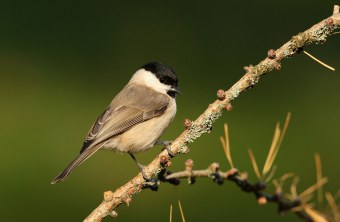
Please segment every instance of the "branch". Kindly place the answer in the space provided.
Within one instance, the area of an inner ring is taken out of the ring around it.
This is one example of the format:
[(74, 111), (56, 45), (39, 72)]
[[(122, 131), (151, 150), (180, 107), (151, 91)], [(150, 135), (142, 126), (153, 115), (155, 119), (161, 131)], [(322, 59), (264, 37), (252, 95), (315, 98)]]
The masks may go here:
[[(163, 175), (159, 177), (162, 182), (168, 182), (172, 184), (178, 185), (181, 179), (187, 178), (189, 183), (190, 184), (194, 184), (197, 177), (202, 177), (211, 178), (215, 182), (221, 186), (225, 181), (229, 181), (233, 182), (243, 191), (247, 193), (253, 193), (258, 201), (258, 204), (263, 205), (269, 202), (278, 204), (278, 213), (281, 215), (285, 213), (290, 211), (294, 213), (304, 220), (309, 222), (312, 221), (316, 221), (314, 214), (318, 215), (321, 219), (326, 217), (314, 209), (304, 201), (303, 193), (295, 197), (290, 199), (286, 198), (284, 193), (282, 191), (281, 187), (277, 187), (277, 188), (273, 194), (266, 192), (267, 183), (263, 181), (256, 183), (252, 183), (248, 181), (248, 177), (246, 173), (240, 175), (236, 168), (233, 168), (227, 171), (223, 171), (219, 170), (219, 164), (215, 162), (209, 165), (208, 169), (198, 170), (192, 170), (193, 165), (193, 161), (190, 159), (185, 162), (186, 167), (184, 171), (181, 171), (173, 173), (164, 170)], [(325, 178), (319, 180), (318, 184), (323, 184), (328, 180)], [(326, 221), (325, 219), (318, 221)]]
[[(175, 154), (188, 152), (187, 144), (193, 141), (204, 133), (210, 132), (212, 125), (222, 114), (224, 109), (231, 110), (231, 102), (238, 97), (240, 93), (253, 87), (259, 80), (261, 76), (267, 73), (281, 68), (281, 60), (292, 56), (302, 51), (303, 47), (313, 43), (317, 44), (325, 42), (327, 37), (333, 34), (335, 29), (340, 27), (340, 19), (339, 6), (334, 6), (333, 15), (323, 20), (309, 29), (295, 36), (290, 40), (278, 49), (276, 51), (272, 49), (268, 51), (268, 56), (256, 66), (245, 67), (246, 74), (227, 91), (218, 90), (218, 100), (209, 105), (202, 115), (198, 117), (195, 121), (185, 121), (186, 130), (172, 143), (170, 150)], [(114, 192), (110, 191), (105, 192), (103, 201), (84, 221), (88, 222), (96, 221), (100, 221), (108, 215), (116, 218), (117, 214), (114, 210), (123, 203), (129, 204), (132, 197), (142, 191), (145, 181), (140, 173), (124, 185), (119, 188)], [(162, 163), (169, 161), (172, 157), (168, 154), (167, 150), (163, 150), (144, 170), (148, 177), (158, 174), (167, 165)]]

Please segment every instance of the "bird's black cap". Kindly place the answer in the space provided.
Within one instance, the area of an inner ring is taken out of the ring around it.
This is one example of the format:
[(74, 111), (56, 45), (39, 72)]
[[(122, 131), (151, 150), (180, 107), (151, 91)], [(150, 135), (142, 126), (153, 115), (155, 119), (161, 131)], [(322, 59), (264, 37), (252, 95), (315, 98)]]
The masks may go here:
[(167, 85), (175, 86), (176, 87), (178, 83), (178, 79), (175, 71), (170, 67), (164, 64), (157, 62), (151, 62), (146, 64), (139, 68), (146, 69), (144, 70), (149, 71), (155, 75), (159, 80), (161, 82)]

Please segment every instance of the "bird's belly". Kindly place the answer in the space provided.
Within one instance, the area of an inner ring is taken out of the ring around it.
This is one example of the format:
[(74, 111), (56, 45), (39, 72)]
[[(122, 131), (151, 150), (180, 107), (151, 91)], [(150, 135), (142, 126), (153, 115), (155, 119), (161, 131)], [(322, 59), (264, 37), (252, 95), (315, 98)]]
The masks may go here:
[[(119, 146), (116, 148), (120, 151), (126, 152), (126, 151), (134, 153), (144, 151), (154, 146), (154, 145), (162, 134), (166, 128), (169, 124), (169, 121), (166, 125), (164, 124), (160, 124), (156, 117), (152, 119), (147, 121), (139, 124), (133, 127), (129, 130), (122, 134), (120, 140), (121, 140)], [(148, 128), (148, 131), (144, 130)]]

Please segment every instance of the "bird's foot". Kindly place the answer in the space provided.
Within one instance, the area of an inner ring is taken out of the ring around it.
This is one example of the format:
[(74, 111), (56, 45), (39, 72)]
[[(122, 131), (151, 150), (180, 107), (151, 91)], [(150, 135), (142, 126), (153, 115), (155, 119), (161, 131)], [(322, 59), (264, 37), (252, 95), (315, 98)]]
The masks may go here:
[(153, 191), (157, 191), (159, 187), (160, 180), (157, 178), (149, 178), (149, 181), (146, 181), (143, 185), (142, 189), (148, 189), (148, 188), (152, 190)]
[(158, 185), (160, 180), (157, 178), (148, 177), (145, 172), (144, 170), (145, 166), (139, 163), (135, 157), (132, 153), (129, 153), (132, 158), (135, 162), (138, 168), (141, 173), (143, 178), (145, 181), (145, 183), (143, 185), (143, 189), (149, 188), (153, 191), (157, 191), (158, 189)]
[(149, 182), (153, 179), (150, 177), (151, 178), (147, 177), (147, 176), (144, 170), (145, 166), (139, 163), (137, 163), (139, 169), (142, 175), (144, 180), (148, 182)]
[(157, 178), (148, 177), (145, 172), (144, 169), (146, 167), (138, 162), (137, 161), (137, 165), (140, 171), (145, 182), (143, 185), (143, 189), (148, 189), (148, 188), (152, 190), (153, 191), (157, 191), (159, 187), (159, 182), (161, 181)]
[(165, 149), (167, 150), (168, 154), (171, 158), (176, 156), (176, 153), (172, 152), (171, 149), (171, 144), (174, 142), (172, 141), (160, 141), (155, 144), (160, 145), (164, 145)]

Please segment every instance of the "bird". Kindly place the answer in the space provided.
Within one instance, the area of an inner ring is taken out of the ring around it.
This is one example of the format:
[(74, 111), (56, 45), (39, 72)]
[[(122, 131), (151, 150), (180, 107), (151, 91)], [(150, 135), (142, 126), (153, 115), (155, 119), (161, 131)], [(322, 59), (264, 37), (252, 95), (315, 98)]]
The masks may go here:
[(66, 179), (72, 171), (99, 150), (108, 150), (127, 153), (132, 157), (141, 171), (144, 178), (146, 179), (142, 165), (134, 158), (134, 153), (142, 152), (147, 150), (158, 144), (164, 144), (170, 154), (168, 147), (171, 141), (160, 141), (159, 139), (174, 118), (177, 110), (176, 100), (176, 96), (182, 93), (178, 87), (178, 80), (176, 72), (169, 66), (159, 62), (150, 62), (140, 67), (132, 76), (129, 82), (125, 86), (113, 99), (109, 105), (105, 110), (97, 119), (90, 129), (84, 141), (79, 154), (66, 168), (51, 181), (51, 184), (55, 184)]

